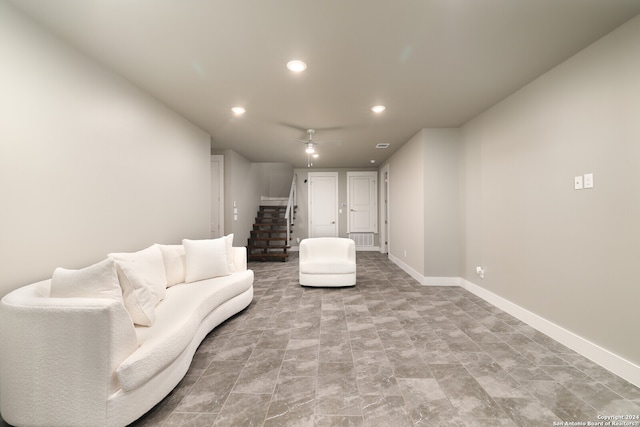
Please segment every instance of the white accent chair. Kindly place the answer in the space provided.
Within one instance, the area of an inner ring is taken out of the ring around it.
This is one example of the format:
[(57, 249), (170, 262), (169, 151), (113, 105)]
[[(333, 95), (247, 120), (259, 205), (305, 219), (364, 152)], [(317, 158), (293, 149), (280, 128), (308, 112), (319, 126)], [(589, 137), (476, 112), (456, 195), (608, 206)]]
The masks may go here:
[(323, 287), (335, 287), (354, 286), (356, 282), (356, 255), (355, 242), (349, 238), (327, 237), (308, 238), (301, 241), (299, 248), (299, 281), (302, 286)]

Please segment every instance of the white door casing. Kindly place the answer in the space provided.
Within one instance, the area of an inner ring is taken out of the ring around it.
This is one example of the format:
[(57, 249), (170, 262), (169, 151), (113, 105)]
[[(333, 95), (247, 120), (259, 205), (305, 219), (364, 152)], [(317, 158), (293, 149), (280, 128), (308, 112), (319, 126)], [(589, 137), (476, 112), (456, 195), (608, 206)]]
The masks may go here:
[(308, 174), (309, 214), (309, 237), (338, 237), (338, 172), (313, 172)]
[(378, 218), (377, 195), (377, 172), (373, 171), (371, 172), (347, 172), (347, 194), (349, 214), (347, 227), (349, 233), (378, 233), (377, 218)]
[(224, 236), (224, 156), (220, 155), (211, 155), (211, 196), (210, 200), (211, 204), (211, 217), (210, 238), (216, 238)]
[(380, 170), (380, 179), (381, 183), (380, 188), (381, 197), (380, 210), (380, 247), (382, 253), (389, 253), (390, 240), (389, 231), (389, 165), (387, 164)]

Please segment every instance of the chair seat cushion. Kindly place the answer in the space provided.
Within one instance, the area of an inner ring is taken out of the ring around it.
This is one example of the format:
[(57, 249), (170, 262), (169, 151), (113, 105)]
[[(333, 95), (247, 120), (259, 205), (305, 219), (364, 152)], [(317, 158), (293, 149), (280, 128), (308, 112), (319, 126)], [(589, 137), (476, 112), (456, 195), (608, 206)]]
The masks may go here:
[(341, 274), (354, 273), (356, 270), (356, 263), (342, 259), (321, 258), (315, 261), (300, 262), (300, 272), (310, 274)]

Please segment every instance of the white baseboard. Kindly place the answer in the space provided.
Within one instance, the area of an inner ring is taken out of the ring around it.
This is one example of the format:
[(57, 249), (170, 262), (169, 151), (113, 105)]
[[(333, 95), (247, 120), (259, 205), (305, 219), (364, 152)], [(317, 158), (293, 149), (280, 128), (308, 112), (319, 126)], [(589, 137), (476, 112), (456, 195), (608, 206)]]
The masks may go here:
[(429, 286), (460, 286), (460, 277), (424, 277), (423, 280), (422, 285)]
[(461, 286), (467, 290), (525, 323), (596, 363), (640, 388), (640, 366), (633, 363), (577, 335), (572, 332), (493, 293), (473, 283), (461, 278)]
[(380, 251), (380, 247), (378, 246), (356, 246), (356, 251), (360, 251), (364, 252), (369, 251), (375, 251), (379, 252)]
[(430, 277), (424, 276), (396, 257), (389, 253), (389, 259), (397, 265), (403, 270), (416, 280), (422, 285), (427, 286), (460, 286), (460, 277)]
[(640, 388), (640, 366), (635, 364), (588, 340), (526, 309), (463, 278), (457, 277), (425, 277), (393, 255), (389, 254), (389, 259), (421, 284), (427, 286), (459, 286), (506, 312), (537, 330), (547, 335), (562, 344)]
[[(367, 247), (360, 247), (356, 246), (356, 251), (375, 251), (379, 252), (380, 251), (380, 247), (379, 246)], [(298, 252), (299, 250), (299, 246), (291, 246), (289, 249), (289, 251), (294, 252)]]
[(388, 257), (389, 259), (416, 280), (420, 283), (422, 284), (423, 276), (407, 264), (401, 261), (401, 260), (390, 253), (389, 252)]

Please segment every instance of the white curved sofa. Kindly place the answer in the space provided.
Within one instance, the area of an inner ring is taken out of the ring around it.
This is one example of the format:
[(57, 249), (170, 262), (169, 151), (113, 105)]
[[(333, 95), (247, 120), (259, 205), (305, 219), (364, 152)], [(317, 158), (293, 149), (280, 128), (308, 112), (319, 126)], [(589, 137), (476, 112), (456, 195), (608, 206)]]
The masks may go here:
[[(53, 278), (20, 288), (6, 295), (0, 303), (0, 412), (7, 423), (19, 426), (125, 426), (140, 417), (171, 392), (187, 372), (197, 347), (212, 329), (250, 304), (253, 297), (253, 272), (247, 269), (245, 248), (226, 247), (227, 257), (215, 267), (226, 273), (212, 278), (202, 277), (220, 272), (210, 268), (209, 257), (211, 253), (209, 243), (221, 240), (183, 241), (183, 245), (156, 245), (133, 254), (110, 254), (107, 260), (90, 267), (109, 282), (135, 281), (135, 276), (126, 271), (126, 259), (142, 253), (151, 254), (157, 268), (159, 252), (166, 284), (161, 300), (153, 307), (151, 326), (134, 325), (135, 316), (127, 303), (132, 299), (143, 300), (140, 295), (122, 290), (123, 298), (51, 296), (60, 292), (58, 284), (60, 275), (71, 271), (54, 272)], [(138, 259), (129, 264), (139, 268), (143, 264)], [(114, 279), (111, 269), (114, 264), (117, 274)]]
[(352, 239), (335, 237), (304, 238), (299, 244), (299, 282), (302, 286), (319, 287), (335, 287), (354, 286), (356, 282), (356, 252), (355, 243)]

